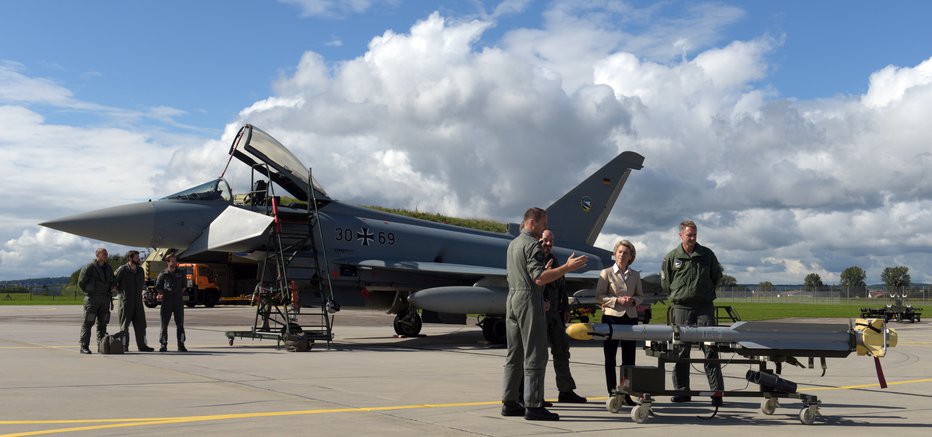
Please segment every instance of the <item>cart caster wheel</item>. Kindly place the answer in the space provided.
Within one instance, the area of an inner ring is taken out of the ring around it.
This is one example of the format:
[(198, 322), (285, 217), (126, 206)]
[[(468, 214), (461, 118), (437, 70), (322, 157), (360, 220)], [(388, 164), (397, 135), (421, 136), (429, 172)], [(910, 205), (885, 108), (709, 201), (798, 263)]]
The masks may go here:
[(645, 423), (649, 418), (650, 412), (650, 408), (649, 404), (642, 404), (633, 407), (630, 414), (633, 421), (637, 423)]
[(772, 415), (775, 411), (779, 404), (777, 398), (766, 398), (761, 403), (761, 412), (766, 415)]
[(818, 414), (818, 407), (814, 406), (807, 407), (803, 407), (800, 411), (799, 415), (799, 419), (802, 424), (810, 425), (814, 423), (815, 419)]
[(234, 340), (235, 339), (231, 338), (229, 340), (229, 345), (232, 346), (233, 346)]
[(622, 408), (622, 402), (620, 396), (610, 396), (606, 402), (606, 409), (611, 413), (619, 413)]

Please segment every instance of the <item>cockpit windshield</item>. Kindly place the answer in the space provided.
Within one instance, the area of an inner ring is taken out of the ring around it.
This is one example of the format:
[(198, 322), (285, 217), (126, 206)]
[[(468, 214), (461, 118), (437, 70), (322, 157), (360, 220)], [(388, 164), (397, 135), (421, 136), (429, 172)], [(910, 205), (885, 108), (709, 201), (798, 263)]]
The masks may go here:
[[(304, 201), (310, 200), (311, 194), (308, 186), (309, 170), (294, 154), (278, 141), (263, 131), (251, 125), (247, 124), (241, 128), (232, 145), (229, 153), (245, 163), (255, 170), (267, 176), (273, 181), (299, 200)], [(313, 195), (319, 200), (330, 200), (325, 191), (316, 180), (312, 179), (311, 183), (314, 191)]]
[(232, 203), (233, 198), (231, 189), (227, 181), (222, 178), (219, 178), (165, 197), (163, 199), (189, 200), (223, 200)]

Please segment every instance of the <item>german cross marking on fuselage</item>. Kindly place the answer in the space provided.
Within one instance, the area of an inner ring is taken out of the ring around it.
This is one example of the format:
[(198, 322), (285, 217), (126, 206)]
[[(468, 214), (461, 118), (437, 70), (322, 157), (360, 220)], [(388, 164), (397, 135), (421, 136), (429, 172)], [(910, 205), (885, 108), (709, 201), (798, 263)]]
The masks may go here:
[(374, 239), (375, 238), (374, 234), (370, 232), (369, 228), (363, 228), (358, 232), (356, 234), (356, 239), (361, 241), (361, 246), (369, 246)]

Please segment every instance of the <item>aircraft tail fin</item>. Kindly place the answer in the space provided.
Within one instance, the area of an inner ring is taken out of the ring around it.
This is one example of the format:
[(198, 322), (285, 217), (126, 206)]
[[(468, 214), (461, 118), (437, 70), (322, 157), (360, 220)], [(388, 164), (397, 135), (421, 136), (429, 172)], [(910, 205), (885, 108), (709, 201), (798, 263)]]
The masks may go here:
[(547, 208), (548, 218), (548, 226), (553, 232), (558, 241), (593, 245), (616, 201), (631, 171), (643, 168), (644, 157), (636, 152), (626, 151), (617, 156), (557, 201)]

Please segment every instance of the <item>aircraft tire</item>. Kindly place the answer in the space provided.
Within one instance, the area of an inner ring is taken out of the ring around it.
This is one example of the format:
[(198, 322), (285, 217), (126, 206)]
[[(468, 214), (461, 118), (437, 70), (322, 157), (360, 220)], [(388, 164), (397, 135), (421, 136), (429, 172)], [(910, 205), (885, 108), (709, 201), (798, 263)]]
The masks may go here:
[(155, 308), (158, 306), (158, 302), (150, 302), (146, 300), (144, 300), (144, 305), (148, 308)]
[(408, 337), (413, 337), (418, 335), (422, 328), (422, 321), (416, 310), (411, 309), (399, 312), (394, 318), (393, 327), (397, 335)]
[(506, 329), (504, 320), (496, 317), (485, 318), (482, 324), (483, 337), (489, 342), (495, 344), (506, 344)]

